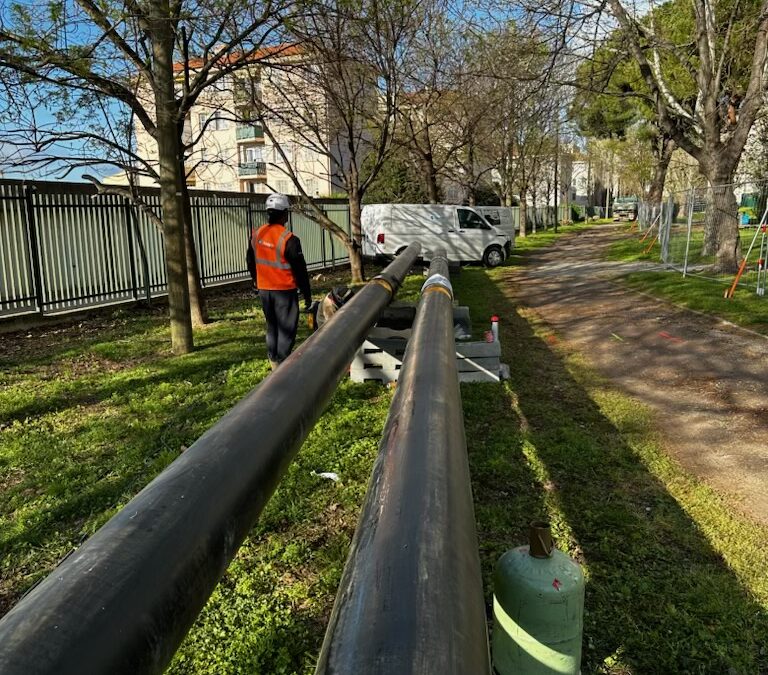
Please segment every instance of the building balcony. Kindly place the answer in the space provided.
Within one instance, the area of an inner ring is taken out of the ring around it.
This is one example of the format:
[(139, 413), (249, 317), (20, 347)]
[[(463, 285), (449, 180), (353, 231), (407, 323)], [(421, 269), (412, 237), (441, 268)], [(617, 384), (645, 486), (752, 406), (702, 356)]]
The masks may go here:
[(266, 162), (241, 162), (239, 165), (239, 176), (266, 176)]
[(239, 141), (243, 141), (257, 139), (263, 141), (264, 134), (263, 129), (260, 125), (239, 125), (236, 129), (236, 139)]

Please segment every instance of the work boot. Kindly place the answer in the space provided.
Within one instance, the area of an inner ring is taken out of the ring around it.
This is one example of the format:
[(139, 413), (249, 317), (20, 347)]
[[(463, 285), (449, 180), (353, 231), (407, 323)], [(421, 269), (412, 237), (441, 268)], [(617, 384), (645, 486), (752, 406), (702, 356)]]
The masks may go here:
[(279, 362), (271, 360), (269, 360), (269, 363), (272, 371), (275, 371), (279, 365)]

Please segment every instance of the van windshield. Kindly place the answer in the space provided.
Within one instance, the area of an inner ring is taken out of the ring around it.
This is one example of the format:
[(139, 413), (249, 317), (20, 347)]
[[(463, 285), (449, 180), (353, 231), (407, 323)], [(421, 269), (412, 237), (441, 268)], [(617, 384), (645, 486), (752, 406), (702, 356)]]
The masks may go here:
[(489, 229), (490, 227), (486, 221), (479, 215), (473, 211), (466, 209), (458, 209), (459, 229)]

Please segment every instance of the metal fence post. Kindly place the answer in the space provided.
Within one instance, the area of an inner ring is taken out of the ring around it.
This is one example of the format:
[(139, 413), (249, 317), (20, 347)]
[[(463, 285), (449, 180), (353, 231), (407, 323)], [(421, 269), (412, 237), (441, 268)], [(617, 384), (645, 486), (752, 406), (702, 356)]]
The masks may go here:
[(147, 255), (134, 205), (131, 204), (130, 208), (130, 212), (133, 218), (135, 227), (135, 231), (137, 242), (141, 256), (144, 280), (145, 298), (147, 305), (151, 305), (151, 288), (149, 266)]
[(660, 223), (659, 239), (661, 247), (661, 261), (668, 265), (669, 255), (669, 243), (674, 210), (674, 195), (670, 194), (667, 212), (663, 229), (661, 218)]
[(27, 217), (27, 229), (31, 268), (35, 289), (35, 297), (37, 305), (37, 310), (42, 316), (44, 313), (44, 293), (42, 267), (40, 257), (37, 234), (37, 227), (35, 214), (34, 193), (35, 189), (34, 186), (26, 186), (24, 193)]
[(323, 265), (324, 269), (327, 265), (326, 258), (326, 232), (325, 228), (321, 228), (321, 252)]
[(104, 261), (107, 267), (105, 279), (110, 286), (107, 294), (112, 295), (117, 289), (117, 284), (115, 271), (114, 248), (111, 227), (106, 216), (106, 211), (109, 207), (109, 203), (106, 199), (103, 203), (94, 203), (99, 213), (99, 219), (102, 230), (102, 243), (105, 256)]
[(250, 246), (251, 239), (253, 228), (253, 209), (252, 209), (254, 202), (251, 198), (250, 200), (249, 198), (247, 208), (247, 246)]
[(131, 221), (131, 202), (126, 197), (124, 206), (128, 246), (129, 266), (131, 281), (131, 288), (134, 300), (138, 300), (138, 282), (134, 256), (135, 256), (133, 240), (133, 229)]
[(691, 237), (693, 212), (695, 197), (695, 189), (690, 187), (688, 194), (689, 202), (688, 206), (687, 229), (687, 236), (683, 270), (683, 278), (686, 277)]
[(196, 210), (192, 205), (191, 198), (190, 196), (189, 204), (190, 231), (194, 233), (194, 223), (193, 223), (195, 211), (197, 210), (197, 244), (196, 249), (199, 259), (199, 273), (201, 286), (204, 286), (206, 277), (205, 268), (205, 249), (202, 234), (202, 226), (199, 211), (203, 206), (199, 204), (196, 205)]

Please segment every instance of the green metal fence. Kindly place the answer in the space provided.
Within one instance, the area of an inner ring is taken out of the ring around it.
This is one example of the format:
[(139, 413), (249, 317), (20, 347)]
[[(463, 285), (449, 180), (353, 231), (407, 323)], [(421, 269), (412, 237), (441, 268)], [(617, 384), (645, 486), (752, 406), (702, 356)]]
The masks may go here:
[[(146, 213), (122, 197), (96, 194), (93, 187), (85, 184), (65, 183), (2, 181), (0, 185), (0, 318), (32, 313), (49, 314), (158, 296), (166, 292), (166, 275), (162, 234)], [(193, 192), (191, 198), (193, 229), (203, 287), (248, 280), (245, 257), (251, 227), (265, 223), (264, 194)], [(302, 239), (302, 248), (310, 270), (323, 269), (347, 262), (346, 250), (341, 243), (304, 215), (293, 212), (289, 226)], [(347, 202), (326, 199), (320, 203), (330, 218), (349, 231)], [(161, 209), (157, 190), (144, 190), (141, 198), (159, 215)]]

